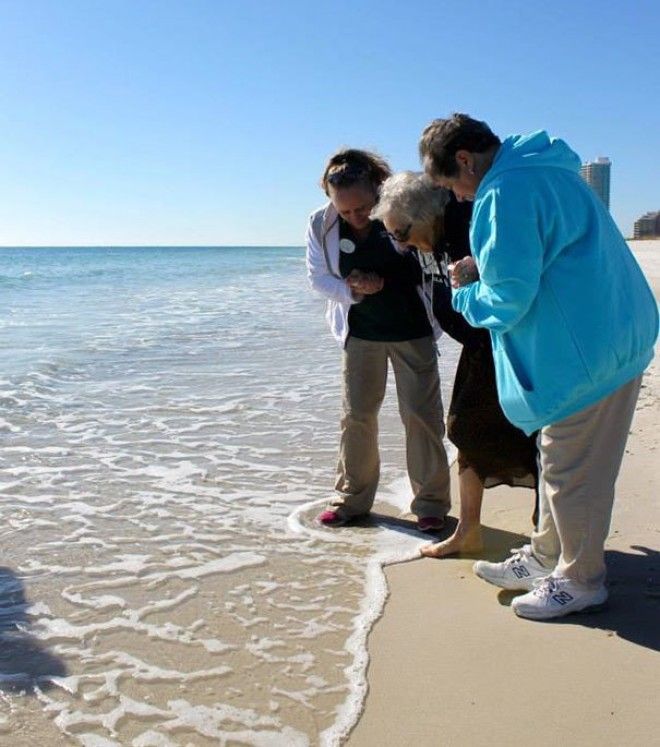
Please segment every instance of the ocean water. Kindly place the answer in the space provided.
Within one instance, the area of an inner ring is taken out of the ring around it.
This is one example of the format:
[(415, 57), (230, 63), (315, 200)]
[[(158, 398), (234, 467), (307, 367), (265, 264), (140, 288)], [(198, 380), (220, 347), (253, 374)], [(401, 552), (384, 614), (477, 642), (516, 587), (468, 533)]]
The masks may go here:
[[(340, 395), (340, 352), (325, 326), (322, 301), (307, 289), (302, 248), (45, 248), (0, 250), (0, 549), (0, 743), (151, 747), (223, 745), (294, 746), (338, 744), (358, 718), (365, 693), (366, 636), (386, 597), (382, 564), (413, 557), (426, 538), (407, 519), (409, 491), (404, 469), (403, 434), (391, 389), (381, 416), (382, 479), (375, 520), (365, 526), (331, 531), (316, 527), (312, 518), (332, 491), (337, 448)], [(444, 397), (448, 394), (457, 358), (456, 346), (442, 342), (440, 363)]]

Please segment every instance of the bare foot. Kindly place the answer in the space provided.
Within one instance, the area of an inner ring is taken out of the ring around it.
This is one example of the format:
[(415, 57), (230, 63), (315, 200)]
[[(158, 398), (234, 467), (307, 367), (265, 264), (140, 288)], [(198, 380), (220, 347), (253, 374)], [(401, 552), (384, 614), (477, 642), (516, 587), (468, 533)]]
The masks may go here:
[(483, 549), (483, 545), (481, 531), (481, 527), (478, 526), (465, 531), (458, 528), (452, 536), (443, 541), (424, 546), (420, 551), (423, 556), (435, 558), (440, 558), (459, 553), (478, 553)]

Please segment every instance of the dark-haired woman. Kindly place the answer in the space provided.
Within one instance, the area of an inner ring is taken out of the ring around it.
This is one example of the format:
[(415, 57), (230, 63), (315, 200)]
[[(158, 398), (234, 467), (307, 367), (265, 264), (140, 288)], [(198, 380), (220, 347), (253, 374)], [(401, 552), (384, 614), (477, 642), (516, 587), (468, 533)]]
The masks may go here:
[(430, 531), (441, 529), (450, 506), (448, 461), (443, 444), (444, 424), (434, 335), (419, 291), (420, 269), (414, 258), (398, 253), (380, 222), (369, 219), (377, 200), (380, 185), (392, 172), (380, 157), (367, 151), (346, 149), (330, 157), (320, 183), (330, 201), (310, 216), (306, 237), (308, 278), (313, 289), (326, 298), (326, 318), (336, 340), (343, 347), (343, 380), (341, 434), (334, 498), (318, 518), (324, 526), (340, 526), (371, 511), (379, 480), (378, 415), (385, 393), (389, 362), (394, 371), (400, 416), (405, 427), (407, 467), (413, 493), (411, 511), (417, 516), (419, 529)]

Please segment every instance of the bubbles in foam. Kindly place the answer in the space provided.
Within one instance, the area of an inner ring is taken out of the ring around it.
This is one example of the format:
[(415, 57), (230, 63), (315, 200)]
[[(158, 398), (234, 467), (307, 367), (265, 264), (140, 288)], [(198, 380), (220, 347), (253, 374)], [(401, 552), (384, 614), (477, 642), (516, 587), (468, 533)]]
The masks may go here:
[[(386, 597), (382, 563), (413, 557), (424, 539), (404, 518), (409, 494), (395, 396), (390, 388), (381, 418), (382, 489), (377, 510), (388, 514), (365, 526), (332, 532), (315, 526), (311, 518), (331, 493), (338, 435), (340, 355), (324, 326), (322, 308), (306, 289), (301, 251), (171, 251), (154, 249), (39, 255), (39, 269), (27, 253), (14, 261), (35, 275), (29, 288), (10, 289), (0, 319), (12, 354), (4, 353), (0, 386), (0, 475), (3, 554), (10, 559), (14, 587), (0, 580), (0, 606), (29, 639), (35, 699), (63, 740), (86, 745), (181, 745), (192, 744), (307, 745), (336, 743), (355, 721), (365, 692), (366, 636)], [(29, 704), (9, 693), (13, 709), (6, 717), (11, 730)], [(25, 602), (2, 604), (11, 595), (21, 594)]]

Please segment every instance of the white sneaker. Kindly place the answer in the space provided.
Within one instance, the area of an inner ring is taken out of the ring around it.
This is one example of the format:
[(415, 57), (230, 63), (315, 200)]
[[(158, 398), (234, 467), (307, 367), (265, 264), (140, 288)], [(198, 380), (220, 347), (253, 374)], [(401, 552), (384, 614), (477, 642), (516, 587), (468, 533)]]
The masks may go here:
[(534, 582), (548, 576), (553, 570), (541, 565), (532, 554), (531, 545), (527, 544), (520, 548), (511, 549), (512, 556), (505, 561), (498, 563), (483, 561), (477, 561), (473, 567), (473, 571), (477, 576), (490, 583), (502, 588), (512, 590), (523, 590), (528, 591), (534, 588)]
[(594, 590), (586, 590), (578, 587), (574, 582), (567, 578), (559, 576), (550, 576), (538, 582), (533, 590), (514, 599), (510, 605), (517, 616), (537, 620), (551, 619), (560, 617), (579, 611), (595, 611), (604, 605), (608, 597), (608, 593), (604, 585)]

